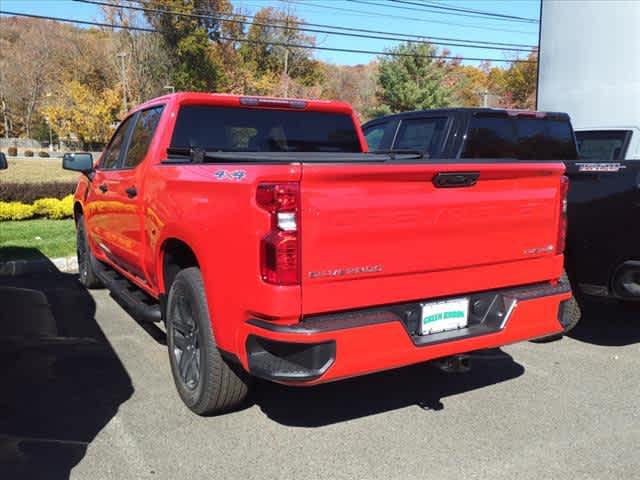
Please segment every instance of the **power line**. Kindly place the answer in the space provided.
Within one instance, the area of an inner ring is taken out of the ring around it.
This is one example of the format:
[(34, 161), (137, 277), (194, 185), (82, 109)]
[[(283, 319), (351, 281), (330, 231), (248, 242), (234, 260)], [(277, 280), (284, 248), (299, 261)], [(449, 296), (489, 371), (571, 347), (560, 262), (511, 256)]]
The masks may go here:
[[(418, 55), (407, 53), (352, 49), (312, 46), (314, 45), (302, 45), (283, 42), (278, 42), (244, 39), (231, 37), (219, 36), (218, 39), (243, 43), (249, 43), (278, 46), (293, 48), (339, 52), (401, 57), (427, 58), (431, 59), (450, 60), (462, 60), (517, 63), (536, 63), (536, 60), (516, 59), (501, 59), (470, 57), (462, 57), (446, 55)], [(115, 29), (140, 31), (152, 33), (160, 33), (159, 31), (151, 28), (117, 25), (99, 22), (79, 20), (7, 11), (0, 10), (0, 15), (8, 15), (56, 21), (70, 23), (89, 25)]]
[(408, 53), (378, 51), (327, 47), (323, 47), (277, 42), (233, 38), (220, 36), (220, 39), (225, 40), (261, 44), (316, 50), (339, 52), (367, 54), (386, 56), (407, 57), (447, 60), (465, 60), (476, 61), (499, 62), (532, 63), (538, 63), (532, 60), (513, 59), (515, 60), (470, 57), (463, 57), (447, 55), (420, 55)]
[[(423, 4), (419, 4), (411, 2), (409, 5), (419, 5), (423, 8), (409, 7), (411, 6), (398, 5), (387, 3), (382, 3), (365, 0), (346, 0), (353, 3), (364, 4), (396, 9), (414, 11), (425, 13), (463, 17), (468, 17), (474, 19), (480, 19), (498, 21), (523, 22), (523, 20), (516, 20), (504, 18), (497, 18), (480, 15), (476, 13), (468, 13), (452, 12), (437, 10)], [(532, 23), (527, 20), (523, 23)], [(391, 2), (395, 0), (387, 0)]]
[(308, 0), (304, 2), (301, 0), (291, 0), (296, 3), (303, 5), (307, 8), (319, 8), (350, 13), (361, 16), (391, 18), (414, 22), (429, 24), (440, 24), (463, 27), (470, 29), (501, 32), (516, 33), (530, 35), (538, 34), (536, 32), (510, 29), (494, 27), (480, 26), (463, 23), (459, 23), (442, 20), (426, 19), (391, 14), (384, 12), (375, 12), (371, 11), (367, 12), (360, 10), (332, 6), (313, 3), (312, 0)]
[[(324, 28), (329, 28), (335, 30), (347, 31), (398, 36), (404, 38), (412, 38), (430, 40), (437, 40), (457, 42), (463, 42), (482, 45), (517, 47), (521, 47), (529, 50), (536, 47), (535, 45), (514, 43), (508, 43), (477, 40), (464, 39), (445, 37), (419, 35), (367, 29), (312, 23), (304, 21), (300, 21), (290, 20), (289, 23), (306, 26)], [(233, 15), (247, 19), (253, 19), (254, 17), (247, 15), (235, 14)], [(135, 3), (144, 4), (143, 0), (129, 0)], [(155, 5), (158, 6), (157, 2)]]
[(490, 12), (459, 7), (448, 6), (430, 3), (428, 2), (419, 2), (404, 0), (387, 0), (387, 1), (400, 4), (413, 5), (448, 11), (466, 13), (481, 16), (492, 17), (500, 19), (525, 22), (530, 23), (539, 23), (538, 19), (510, 15), (493, 12)]
[(151, 28), (130, 26), (116, 25), (107, 23), (90, 21), (70, 19), (58, 17), (54, 17), (20, 12), (15, 12), (0, 10), (0, 15), (6, 15), (20, 17), (32, 18), (45, 20), (49, 20), (67, 23), (72, 23), (118, 29), (127, 30), (139, 31), (153, 33), (160, 33), (156, 30)]
[(411, 41), (414, 43), (434, 45), (463, 47), (487, 50), (509, 51), (516, 52), (530, 52), (531, 48), (527, 49), (511, 47), (503, 47), (444, 42), (435, 42), (424, 40), (413, 40), (406, 38), (396, 38), (389, 36), (376, 36), (362, 33), (336, 32), (321, 29), (302, 27), (297, 27), (260, 22), (256, 22), (254, 16), (253, 21), (247, 21), (232, 19), (217, 15), (205, 14), (184, 13), (166, 9), (160, 9), (138, 6), (130, 6), (114, 4), (98, 0), (74, 0), (83, 3), (99, 5), (122, 9), (128, 9), (150, 13), (169, 14), (188, 18), (211, 19), (226, 22), (245, 25), (252, 25), (282, 29), (290, 31), (298, 31), (350, 37), (365, 38), (379, 40), (402, 41)]

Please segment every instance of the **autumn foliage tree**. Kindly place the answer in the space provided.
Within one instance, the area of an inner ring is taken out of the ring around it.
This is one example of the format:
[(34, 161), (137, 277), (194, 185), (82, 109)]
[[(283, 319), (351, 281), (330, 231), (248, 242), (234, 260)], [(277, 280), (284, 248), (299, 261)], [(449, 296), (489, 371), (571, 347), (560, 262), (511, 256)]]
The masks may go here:
[(151, 25), (159, 31), (172, 64), (171, 80), (176, 89), (181, 90), (208, 91), (215, 91), (221, 79), (221, 73), (217, 63), (211, 54), (210, 44), (219, 36), (221, 22), (216, 17), (220, 15), (228, 15), (232, 13), (232, 8), (229, 0), (144, 0), (143, 4), (150, 9), (145, 14)]
[(75, 136), (84, 148), (94, 144), (103, 144), (107, 142), (112, 132), (112, 127), (118, 116), (120, 108), (120, 95), (117, 89), (107, 89), (100, 91), (95, 91), (75, 79), (64, 84), (62, 89), (42, 111), (47, 117), (62, 139), (73, 140)]

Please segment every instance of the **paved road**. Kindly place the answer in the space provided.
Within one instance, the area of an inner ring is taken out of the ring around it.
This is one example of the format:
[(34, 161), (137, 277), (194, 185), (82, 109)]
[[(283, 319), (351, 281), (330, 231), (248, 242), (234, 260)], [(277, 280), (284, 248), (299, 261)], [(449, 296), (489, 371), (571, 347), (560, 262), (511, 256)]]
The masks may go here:
[(198, 418), (184, 409), (172, 386), (162, 330), (141, 327), (103, 291), (89, 293), (78, 286), (73, 276), (59, 274), (0, 280), (0, 319), (3, 325), (0, 403), (0, 478), (107, 479), (381, 479), (628, 479), (640, 477), (640, 312), (594, 308), (572, 337), (542, 345), (523, 343), (475, 357), (473, 371), (465, 375), (447, 375), (426, 364), (309, 389), (293, 389), (265, 383), (258, 384), (253, 404), (238, 412), (215, 418)]

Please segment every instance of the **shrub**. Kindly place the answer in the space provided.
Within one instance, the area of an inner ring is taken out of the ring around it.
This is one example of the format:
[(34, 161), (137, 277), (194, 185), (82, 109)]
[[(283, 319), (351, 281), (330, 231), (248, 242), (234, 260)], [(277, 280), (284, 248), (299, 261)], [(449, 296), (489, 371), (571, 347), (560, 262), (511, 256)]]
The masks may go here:
[(19, 202), (0, 202), (0, 221), (9, 220), (22, 220), (27, 219), (33, 217), (35, 212), (35, 208), (31, 205), (24, 204)]
[(73, 195), (69, 195), (62, 199), (46, 198), (37, 200), (31, 205), (26, 204), (19, 202), (0, 202), (0, 221), (13, 220), (23, 220), (38, 216), (53, 219), (59, 219), (68, 218), (73, 216)]
[(41, 198), (54, 198), (61, 199), (74, 192), (76, 186), (76, 182), (56, 182), (34, 183), (0, 182), (0, 201), (9, 202), (13, 202), (32, 203)]
[(34, 156), (34, 152), (31, 150), (25, 150), (24, 152), (24, 156), (27, 157), (32, 157)]
[(73, 196), (70, 195), (61, 200), (53, 198), (47, 198), (36, 200), (33, 205), (35, 215), (45, 217), (52, 219), (59, 219), (71, 217), (73, 214)]
[(39, 157), (44, 158), (49, 158), (50, 156), (48, 152), (44, 151), (39, 151), (38, 154)]
[(7, 152), (8, 156), (17, 156), (17, 148), (15, 147), (9, 147)]

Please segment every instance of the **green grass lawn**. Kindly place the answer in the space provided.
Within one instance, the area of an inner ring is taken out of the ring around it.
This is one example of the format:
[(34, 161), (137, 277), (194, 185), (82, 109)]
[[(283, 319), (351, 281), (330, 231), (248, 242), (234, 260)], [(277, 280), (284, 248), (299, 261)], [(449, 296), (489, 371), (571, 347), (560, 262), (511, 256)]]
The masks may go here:
[(0, 262), (10, 260), (38, 258), (44, 255), (51, 258), (75, 255), (76, 246), (74, 221), (72, 219), (60, 220), (36, 219), (37, 220), (9, 221), (0, 222)]
[(27, 159), (16, 159), (8, 158), (9, 168), (0, 172), (0, 182), (10, 182), (31, 183), (61, 181), (76, 181), (79, 177), (78, 173), (65, 170), (62, 169), (62, 163), (61, 159), (50, 158), (50, 159), (33, 158)]

